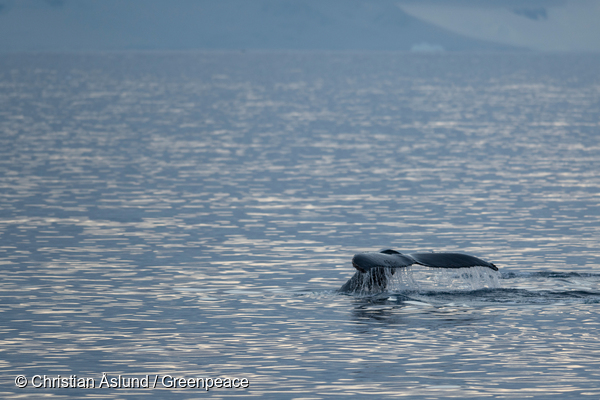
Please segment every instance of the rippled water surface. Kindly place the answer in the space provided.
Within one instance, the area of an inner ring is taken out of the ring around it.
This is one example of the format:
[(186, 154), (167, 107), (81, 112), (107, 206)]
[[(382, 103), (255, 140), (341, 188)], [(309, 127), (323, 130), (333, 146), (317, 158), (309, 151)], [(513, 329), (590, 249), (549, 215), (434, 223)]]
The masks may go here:
[[(36, 396), (48, 398), (217, 398), (250, 397), (316, 399), (354, 395), (358, 398), (600, 398), (600, 249), (600, 60), (599, 56), (249, 53), (51, 55), (4, 55), (0, 60), (0, 372), (0, 396), (9, 399)], [(364, 296), (335, 293), (353, 274), (352, 254), (384, 248), (406, 251), (461, 251), (495, 263), (501, 271), (484, 282), (476, 272), (460, 277), (443, 270), (405, 270), (421, 283), (404, 281), (386, 292)], [(103, 372), (110, 376), (236, 377), (250, 380), (248, 389), (32, 388), (33, 375), (92, 377), (99, 383)], [(14, 386), (17, 374), (30, 379), (26, 389)]]

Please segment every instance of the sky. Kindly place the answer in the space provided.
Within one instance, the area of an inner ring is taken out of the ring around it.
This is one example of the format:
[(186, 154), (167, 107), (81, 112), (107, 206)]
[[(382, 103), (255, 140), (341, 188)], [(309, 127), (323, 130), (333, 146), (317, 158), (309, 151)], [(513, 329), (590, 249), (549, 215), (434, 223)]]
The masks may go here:
[(210, 49), (257, 50), (377, 50), (435, 52), (442, 51), (525, 51), (548, 52), (600, 52), (600, 0), (309, 0), (0, 0), (0, 52), (41, 51), (180, 50)]

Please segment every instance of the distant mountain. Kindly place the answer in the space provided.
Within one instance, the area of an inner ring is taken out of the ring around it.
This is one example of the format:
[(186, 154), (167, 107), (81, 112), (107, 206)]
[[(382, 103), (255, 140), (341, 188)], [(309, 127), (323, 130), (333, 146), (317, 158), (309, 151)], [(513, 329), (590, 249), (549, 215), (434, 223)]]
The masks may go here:
[(408, 14), (393, 0), (0, 0), (0, 51), (78, 51), (142, 49), (242, 49), (339, 50), (490, 51), (519, 49), (518, 45), (497, 43), (466, 36), (440, 27)]
[(594, 0), (473, 0), (423, 0), (419, 1), (409, 0), (400, 0), (399, 5), (403, 11), (419, 20), (464, 36), (506, 45), (521, 46), (537, 51), (600, 52), (600, 0)]

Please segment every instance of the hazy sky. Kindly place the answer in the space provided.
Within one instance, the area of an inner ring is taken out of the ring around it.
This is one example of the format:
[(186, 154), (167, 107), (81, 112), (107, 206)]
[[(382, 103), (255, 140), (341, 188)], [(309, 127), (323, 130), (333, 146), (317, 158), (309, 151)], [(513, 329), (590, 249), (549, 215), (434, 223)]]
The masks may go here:
[(600, 0), (427, 0), (423, 1), (409, 0), (0, 0), (0, 51), (76, 51), (150, 49), (308, 49), (341, 50), (484, 51), (504, 50), (565, 51), (600, 51)]

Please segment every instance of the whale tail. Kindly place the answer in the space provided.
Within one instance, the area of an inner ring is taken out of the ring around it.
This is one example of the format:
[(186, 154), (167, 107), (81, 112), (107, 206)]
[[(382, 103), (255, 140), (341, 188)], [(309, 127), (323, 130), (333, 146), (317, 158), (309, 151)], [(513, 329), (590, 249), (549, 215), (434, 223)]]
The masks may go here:
[(348, 293), (375, 292), (384, 291), (394, 274), (396, 269), (403, 268), (416, 264), (432, 268), (447, 268), (451, 269), (477, 267), (486, 267), (498, 272), (497, 267), (493, 264), (473, 256), (460, 253), (419, 253), (403, 254), (391, 249), (385, 249), (378, 252), (369, 252), (356, 254), (352, 260), (352, 264), (358, 271), (338, 291)]
[(479, 266), (486, 267), (498, 272), (498, 268), (493, 264), (473, 256), (460, 253), (419, 253), (403, 254), (391, 249), (385, 249), (378, 252), (369, 252), (356, 254), (352, 260), (353, 266), (359, 271), (364, 273), (374, 268), (391, 268), (393, 269), (406, 267), (415, 264), (433, 268), (466, 268)]

